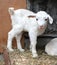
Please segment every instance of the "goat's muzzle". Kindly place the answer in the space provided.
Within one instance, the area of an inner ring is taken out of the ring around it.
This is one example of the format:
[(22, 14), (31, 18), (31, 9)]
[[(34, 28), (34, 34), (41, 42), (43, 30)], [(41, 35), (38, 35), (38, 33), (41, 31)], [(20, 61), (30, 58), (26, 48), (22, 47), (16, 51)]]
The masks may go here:
[(40, 28), (38, 29), (44, 29), (44, 26), (42, 25), (38, 27)]

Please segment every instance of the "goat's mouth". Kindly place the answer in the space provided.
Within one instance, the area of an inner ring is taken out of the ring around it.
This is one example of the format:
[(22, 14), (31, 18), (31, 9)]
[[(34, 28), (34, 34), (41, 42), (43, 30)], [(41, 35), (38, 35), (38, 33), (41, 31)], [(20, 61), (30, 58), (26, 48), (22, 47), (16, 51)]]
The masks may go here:
[(40, 27), (40, 29), (44, 29), (44, 27)]
[(44, 26), (40, 26), (39, 29), (44, 29)]

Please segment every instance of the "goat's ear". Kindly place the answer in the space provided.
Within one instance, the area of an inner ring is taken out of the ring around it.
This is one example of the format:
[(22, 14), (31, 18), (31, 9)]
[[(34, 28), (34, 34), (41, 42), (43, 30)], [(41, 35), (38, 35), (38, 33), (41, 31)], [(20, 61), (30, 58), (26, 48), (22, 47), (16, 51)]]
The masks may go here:
[(33, 15), (29, 15), (28, 18), (35, 18), (37, 16)]
[(10, 15), (13, 15), (14, 13), (14, 8), (12, 7), (11, 6), (8, 10)]
[(52, 24), (53, 22), (53, 18), (49, 15), (48, 14), (49, 23)]

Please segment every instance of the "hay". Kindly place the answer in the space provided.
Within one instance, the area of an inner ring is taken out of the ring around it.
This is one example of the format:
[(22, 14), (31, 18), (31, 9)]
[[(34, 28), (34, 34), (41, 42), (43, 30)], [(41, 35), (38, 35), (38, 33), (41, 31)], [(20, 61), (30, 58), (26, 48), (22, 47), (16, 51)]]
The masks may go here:
[(55, 56), (50, 56), (43, 52), (45, 51), (42, 50), (38, 50), (38, 58), (32, 58), (32, 55), (30, 51), (26, 51), (22, 53), (20, 52), (18, 51), (20, 50), (16, 50), (13, 52), (9, 52), (10, 59), (11, 61), (11, 65), (57, 65), (57, 57)]
[[(32, 55), (30, 51), (28, 51), (28, 50), (22, 53), (18, 50), (15, 49), (14, 52), (9, 52), (9, 56), (11, 61), (11, 65), (57, 65), (57, 57), (55, 56), (50, 56), (45, 53), (44, 50), (38, 50), (38, 58), (32, 58)], [(0, 60), (0, 65), (5, 65), (5, 62), (2, 60)]]

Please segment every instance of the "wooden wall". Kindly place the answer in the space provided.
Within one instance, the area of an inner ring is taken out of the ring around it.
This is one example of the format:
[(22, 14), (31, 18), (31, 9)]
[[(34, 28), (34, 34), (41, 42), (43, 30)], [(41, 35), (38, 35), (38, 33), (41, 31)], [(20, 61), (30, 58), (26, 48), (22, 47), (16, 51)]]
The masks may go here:
[[(7, 41), (7, 35), (11, 28), (11, 22), (10, 17), (8, 11), (9, 6), (10, 7), (14, 7), (16, 9), (22, 8), (26, 8), (26, 0), (0, 0), (0, 52), (4, 51), (3, 50), (1, 46), (5, 45), (6, 47)], [(16, 41), (12, 42), (15, 44), (16, 44)]]

